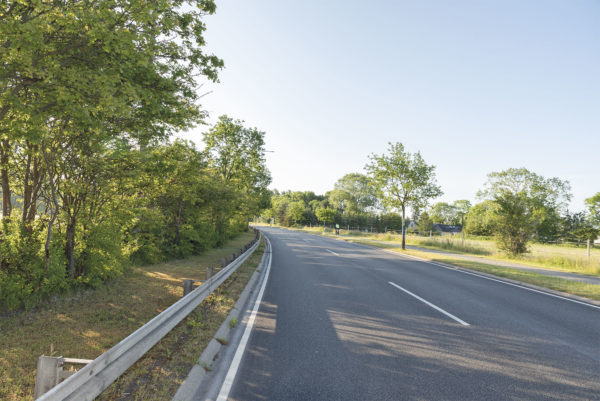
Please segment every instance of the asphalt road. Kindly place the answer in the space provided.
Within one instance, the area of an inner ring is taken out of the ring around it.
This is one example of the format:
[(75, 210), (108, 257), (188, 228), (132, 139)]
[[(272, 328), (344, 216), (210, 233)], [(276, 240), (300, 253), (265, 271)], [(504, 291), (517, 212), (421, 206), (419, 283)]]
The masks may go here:
[(268, 227), (265, 231), (272, 244), (272, 268), (255, 324), (229, 397), (235, 400), (600, 400), (600, 308), (569, 301), (427, 263), (408, 259), (365, 246)]

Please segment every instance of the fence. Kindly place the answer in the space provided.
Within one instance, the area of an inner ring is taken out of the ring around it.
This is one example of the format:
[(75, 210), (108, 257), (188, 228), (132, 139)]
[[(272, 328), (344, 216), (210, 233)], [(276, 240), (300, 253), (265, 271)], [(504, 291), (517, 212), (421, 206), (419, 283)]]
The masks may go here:
[[(240, 250), (240, 255), (232, 255), (234, 259), (217, 273), (208, 277), (206, 282), (199, 286), (140, 328), (94, 360), (90, 361), (84, 361), (65, 358), (40, 357), (37, 366), (43, 370), (37, 372), (35, 395), (37, 400), (50, 401), (76, 400), (81, 401), (92, 400), (100, 394), (122, 374), (137, 361), (191, 312), (240, 266), (254, 251), (259, 246), (260, 232), (255, 229), (256, 235), (245, 251)], [(57, 384), (61, 380), (70, 373), (62, 371), (63, 362), (80, 361), (87, 364), (79, 371)]]

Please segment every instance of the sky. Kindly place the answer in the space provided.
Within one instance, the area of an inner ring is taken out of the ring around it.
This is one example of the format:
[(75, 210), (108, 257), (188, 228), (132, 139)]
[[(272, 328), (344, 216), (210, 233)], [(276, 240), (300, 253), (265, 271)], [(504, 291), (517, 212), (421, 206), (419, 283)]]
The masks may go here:
[[(363, 172), (371, 154), (385, 154), (389, 142), (402, 142), (410, 153), (419, 151), (427, 163), (435, 165), (437, 180), (445, 194), (433, 202), (466, 199), (476, 202), (476, 192), (483, 187), (488, 173), (522, 166), (544, 177), (557, 177), (570, 182), (573, 196), (571, 210), (584, 210), (584, 200), (600, 190), (600, 0), (573, 0), (369, 1), (308, 0), (302, 1), (262, 0), (217, 0), (217, 14), (205, 18), (207, 49), (226, 62), (218, 83), (204, 83), (201, 88), (203, 109), (209, 111), (208, 124), (213, 124), (221, 114), (245, 121), (245, 125), (265, 132), (267, 166), (273, 177), (271, 188), (326, 193), (345, 173)], [(200, 144), (206, 125), (179, 135)]]

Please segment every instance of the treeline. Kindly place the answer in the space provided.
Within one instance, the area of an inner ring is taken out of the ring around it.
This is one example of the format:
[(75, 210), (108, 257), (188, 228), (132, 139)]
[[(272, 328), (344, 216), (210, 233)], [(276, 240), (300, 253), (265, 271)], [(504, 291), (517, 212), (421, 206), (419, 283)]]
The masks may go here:
[(183, 257), (220, 244), (236, 232), (247, 228), (247, 220), (261, 209), (270, 179), (264, 164), (263, 133), (224, 116), (204, 136), (205, 147), (201, 152), (190, 142), (169, 139), (176, 131), (188, 129), (206, 118), (198, 103), (198, 77), (215, 81), (223, 62), (215, 56), (204, 53), (204, 16), (216, 10), (213, 1), (84, 1), (10, 2), (0, 7), (0, 187), (2, 194), (2, 220), (0, 230), (0, 309), (32, 306), (52, 295), (79, 286), (96, 286), (121, 274), (130, 262), (153, 262), (174, 257)]
[(262, 211), (261, 216), (262, 221), (267, 222), (273, 217), (276, 223), (284, 226), (305, 225), (339, 224), (344, 228), (357, 229), (381, 232), (388, 230), (401, 230), (402, 224), (402, 219), (400, 215), (392, 212), (388, 213), (381, 209), (366, 176), (358, 173), (354, 173), (346, 175), (337, 181), (333, 190), (329, 191), (324, 195), (317, 195), (313, 192), (287, 191), (281, 192), (274, 190), (271, 194), (271, 207)]
[(527, 243), (532, 240), (544, 243), (565, 242), (583, 243), (595, 240), (600, 233), (600, 192), (586, 200), (586, 211), (570, 212), (567, 207), (571, 197), (569, 182), (555, 178), (545, 178), (524, 168), (489, 173), (487, 181), (477, 195), (480, 202), (474, 205), (466, 200), (458, 200), (450, 204), (441, 201), (428, 207), (428, 200), (440, 195), (441, 191), (435, 183), (434, 167), (425, 164), (419, 153), (413, 154), (406, 152), (401, 144), (390, 144), (388, 155), (372, 155), (370, 164), (366, 166), (367, 174), (347, 174), (336, 182), (333, 189), (324, 195), (316, 195), (312, 192), (272, 192), (271, 208), (264, 210), (261, 217), (266, 222), (272, 217), (281, 225), (336, 224), (350, 228), (383, 232), (391, 229), (401, 231), (403, 218), (407, 207), (411, 209), (411, 219), (404, 222), (405, 231), (423, 235), (435, 233), (434, 224), (457, 225), (462, 226), (467, 234), (496, 238), (500, 248), (510, 254), (516, 255), (527, 251)]
[(483, 236), (496, 236), (502, 248), (510, 253), (516, 254), (526, 252), (526, 245), (529, 240), (545, 243), (567, 242), (584, 243), (595, 240), (600, 233), (600, 192), (585, 200), (586, 210), (578, 212), (569, 211), (568, 204), (571, 198), (569, 182), (555, 178), (545, 178), (526, 169), (521, 168), (490, 173), (484, 188), (478, 192), (479, 203), (472, 205), (466, 200), (456, 201), (452, 204), (439, 202), (420, 214), (418, 227), (420, 231), (426, 232), (436, 223), (462, 225), (467, 234)]

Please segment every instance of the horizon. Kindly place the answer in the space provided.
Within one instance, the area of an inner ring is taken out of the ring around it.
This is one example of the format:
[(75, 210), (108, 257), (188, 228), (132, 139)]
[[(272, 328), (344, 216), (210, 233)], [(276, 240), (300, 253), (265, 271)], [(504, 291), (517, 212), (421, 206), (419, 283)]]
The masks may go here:
[[(273, 177), (270, 189), (311, 191), (324, 195), (345, 173), (362, 172), (370, 154), (384, 154), (388, 142), (402, 142), (410, 153), (420, 152), (427, 163), (435, 165), (437, 180), (445, 194), (432, 202), (452, 202), (461, 198), (477, 203), (476, 192), (483, 187), (489, 173), (523, 167), (546, 178), (556, 177), (572, 184), (570, 211), (584, 210), (584, 200), (600, 190), (600, 180), (591, 167), (600, 146), (600, 78), (597, 73), (600, 63), (596, 39), (599, 33), (600, 3), (588, 1), (571, 4), (544, 1), (488, 3), (456, 2), (451, 4), (435, 1), (423, 3), (381, 1), (366, 8), (355, 2), (328, 2), (282, 3), (270, 0), (254, 4), (238, 1), (219, 2), (216, 14), (206, 18), (206, 47), (226, 62), (218, 83), (203, 85), (202, 107), (209, 112), (208, 125), (224, 113), (266, 133), (267, 165)], [(179, 135), (200, 143), (204, 126)]]

